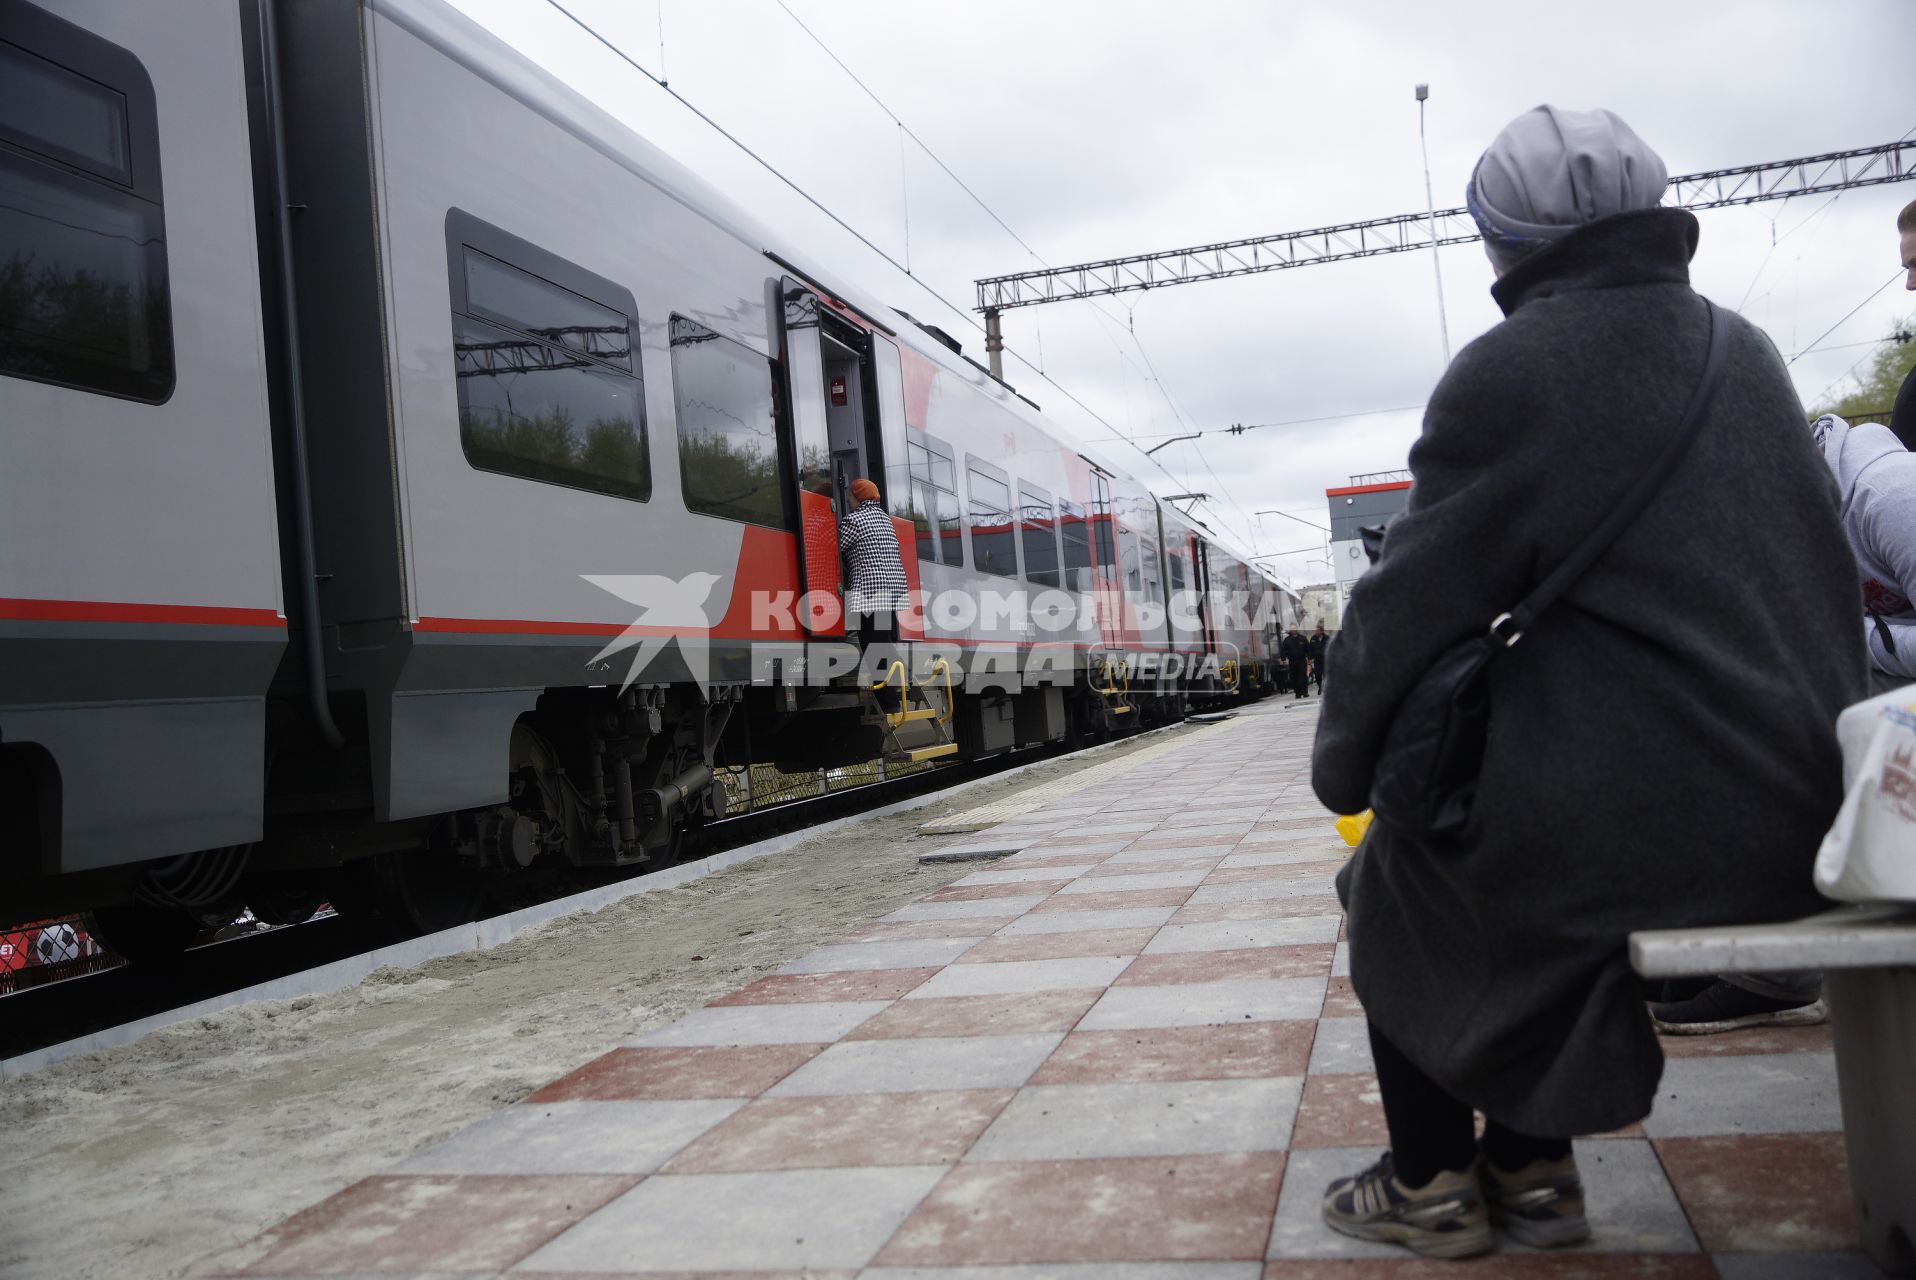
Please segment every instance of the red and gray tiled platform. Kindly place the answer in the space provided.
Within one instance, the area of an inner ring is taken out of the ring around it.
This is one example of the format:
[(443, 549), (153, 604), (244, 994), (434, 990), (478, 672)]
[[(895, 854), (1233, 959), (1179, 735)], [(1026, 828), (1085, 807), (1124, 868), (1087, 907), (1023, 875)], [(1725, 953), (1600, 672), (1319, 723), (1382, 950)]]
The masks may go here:
[(1876, 1276), (1857, 1248), (1827, 1030), (1767, 1031), (1675, 1042), (1655, 1112), (1640, 1127), (1578, 1144), (1597, 1234), (1587, 1247), (1544, 1256), (1507, 1243), (1471, 1272), (1334, 1235), (1317, 1218), (1324, 1184), (1369, 1162), (1386, 1141), (1359, 1008), (1351, 992), (1332, 877), (1346, 851), (1306, 785), (1312, 714), (1257, 709), (989, 834), (1027, 847), (541, 1089), (523, 1101), (281, 1223), (225, 1261), (227, 1275), (575, 1276), (590, 1273), (735, 1280), (801, 1276), (901, 1280), (1230, 1280), (1445, 1276), (1766, 1280)]

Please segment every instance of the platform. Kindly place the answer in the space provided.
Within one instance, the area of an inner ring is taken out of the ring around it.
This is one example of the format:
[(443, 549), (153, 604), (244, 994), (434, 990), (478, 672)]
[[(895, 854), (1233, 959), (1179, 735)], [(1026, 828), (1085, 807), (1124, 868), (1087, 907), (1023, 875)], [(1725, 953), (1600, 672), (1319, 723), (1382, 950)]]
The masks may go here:
[[(1537, 1255), (1501, 1240), (1495, 1261), (1441, 1265), (1332, 1234), (1317, 1217), (1325, 1182), (1368, 1163), (1386, 1142), (1360, 1009), (1351, 993), (1332, 878), (1347, 852), (1307, 788), (1307, 757), (1316, 710), (1279, 700), (1187, 736), (978, 834), (1021, 849), (549, 1084), (460, 1133), (293, 1216), (223, 1259), (212, 1275), (508, 1276), (835, 1277), (841, 1280), (1244, 1280), (1262, 1277), (1658, 1277), (1669, 1280), (1875, 1277), (1857, 1249), (1827, 1027), (1675, 1040), (1655, 1112), (1639, 1127), (1578, 1143), (1596, 1237), (1569, 1257)], [(939, 843), (926, 836), (898, 850), (913, 859)]]

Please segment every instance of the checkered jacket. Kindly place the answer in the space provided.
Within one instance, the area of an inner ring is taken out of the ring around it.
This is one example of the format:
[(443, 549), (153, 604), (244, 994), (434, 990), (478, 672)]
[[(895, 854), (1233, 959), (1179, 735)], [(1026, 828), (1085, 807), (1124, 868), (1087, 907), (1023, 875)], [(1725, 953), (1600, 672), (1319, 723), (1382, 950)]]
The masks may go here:
[(839, 545), (849, 567), (849, 588), (846, 599), (847, 615), (897, 608), (908, 588), (898, 544), (896, 528), (880, 503), (870, 499), (839, 521)]

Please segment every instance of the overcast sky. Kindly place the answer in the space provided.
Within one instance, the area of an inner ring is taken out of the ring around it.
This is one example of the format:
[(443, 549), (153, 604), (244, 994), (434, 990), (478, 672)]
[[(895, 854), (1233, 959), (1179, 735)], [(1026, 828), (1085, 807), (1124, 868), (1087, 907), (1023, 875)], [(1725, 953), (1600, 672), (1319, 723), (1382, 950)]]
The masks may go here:
[[(1414, 83), (1430, 82), (1427, 124), (1436, 205), (1457, 205), (1477, 155), (1508, 119), (1540, 102), (1615, 110), (1680, 174), (1892, 142), (1916, 130), (1916, 4), (1908, 0), (1619, 0), (1604, 7), (1373, 1), (1359, 5), (1082, 0), (786, 0), (795, 14), (1038, 255), (1056, 265), (1421, 210), (1425, 205)], [(1322, 524), (1325, 488), (1403, 464), (1442, 361), (1431, 256), (1423, 251), (1007, 313), (1007, 377), (1058, 421), (1161, 492), (1200, 490), (1214, 495), (1197, 513), (1259, 552), (1291, 552), (1273, 565), (1298, 584), (1325, 578), (1311, 527), (1254, 511), (1274, 507)], [(562, 0), (567, 6), (894, 257), (910, 262), (913, 279), (856, 242), (542, 0), (452, 1), (804, 246), (817, 265), (951, 332), (982, 361), (972, 280), (1038, 265), (771, 0)], [(1894, 220), (1916, 181), (1703, 213), (1696, 286), (1767, 329), (1792, 363), (1799, 395), (1813, 404), (1916, 302), (1901, 287)], [(1440, 251), (1452, 350), (1498, 321), (1488, 263), (1476, 244)], [(1171, 445), (1147, 461), (1111, 432), (1151, 445), (1191, 429), (1330, 418)], [(1111, 425), (1101, 425), (1038, 375), (1043, 370)], [(1895, 273), (1897, 279), (1829, 335), (1824, 334)]]

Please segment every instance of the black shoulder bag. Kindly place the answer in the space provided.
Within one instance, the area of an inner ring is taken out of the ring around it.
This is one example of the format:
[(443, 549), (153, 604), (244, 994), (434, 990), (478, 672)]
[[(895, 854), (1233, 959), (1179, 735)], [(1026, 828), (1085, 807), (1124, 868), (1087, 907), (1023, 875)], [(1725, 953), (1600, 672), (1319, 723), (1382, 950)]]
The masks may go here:
[(1613, 543), (1642, 512), (1694, 438), (1715, 393), (1727, 344), (1727, 326), (1706, 299), (1711, 336), (1705, 368), (1681, 424), (1654, 463), (1584, 543), (1519, 604), (1490, 622), (1487, 633), (1460, 642), (1443, 654), (1398, 707), (1377, 765), (1370, 798), (1376, 820), (1397, 834), (1439, 847), (1464, 828), (1471, 814), (1490, 724), (1488, 669), (1495, 658), (1509, 648)]

